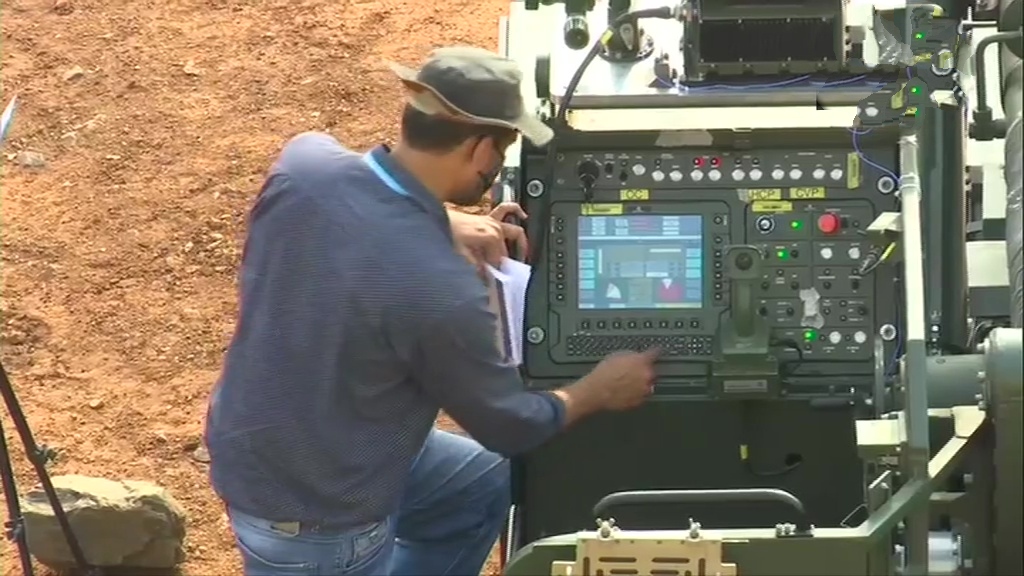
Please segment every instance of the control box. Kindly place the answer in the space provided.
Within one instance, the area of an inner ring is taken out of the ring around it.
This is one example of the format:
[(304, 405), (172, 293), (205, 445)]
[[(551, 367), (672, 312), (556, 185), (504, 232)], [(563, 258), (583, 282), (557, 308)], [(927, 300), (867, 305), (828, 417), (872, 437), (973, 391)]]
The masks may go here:
[(772, 351), (783, 366), (788, 394), (832, 394), (870, 388), (876, 380), (877, 362), (891, 354), (899, 318), (897, 289), (891, 267), (868, 266), (884, 247), (875, 246), (864, 232), (879, 213), (897, 210), (896, 147), (856, 151), (850, 148), (811, 147), (752, 150), (677, 149), (563, 151), (550, 187), (537, 176), (544, 173), (544, 157), (526, 156), (523, 175), (525, 209), (548, 226), (530, 231), (532, 239), (545, 243), (527, 296), (524, 357), (529, 386), (546, 387), (583, 375), (606, 354), (625, 349), (661, 348), (659, 394), (705, 396), (723, 315), (730, 309), (732, 294), (722, 258), (729, 245), (756, 246), (762, 257), (762, 276), (754, 291), (756, 311), (770, 327)]

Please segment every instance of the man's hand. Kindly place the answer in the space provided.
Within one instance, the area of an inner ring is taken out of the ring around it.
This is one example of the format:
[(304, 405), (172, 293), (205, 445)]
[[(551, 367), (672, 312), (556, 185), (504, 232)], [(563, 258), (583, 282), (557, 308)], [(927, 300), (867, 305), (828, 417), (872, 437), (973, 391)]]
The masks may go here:
[(526, 219), (527, 215), (518, 204), (509, 202), (499, 205), (487, 216), (468, 214), (450, 209), (448, 213), (454, 238), (468, 258), (476, 265), (489, 264), (499, 266), (503, 258), (508, 257), (507, 243), (514, 243), (519, 254), (526, 254), (529, 247), (524, 229), (518, 225), (504, 222), (505, 217), (513, 216), (520, 219)]
[(660, 355), (660, 350), (655, 348), (642, 352), (617, 352), (606, 357), (580, 382), (586, 382), (590, 392), (596, 396), (601, 409), (614, 411), (630, 409), (641, 404), (653, 393), (656, 376), (654, 368), (654, 363)]
[(654, 364), (660, 354), (659, 349), (652, 349), (642, 352), (620, 352), (612, 354), (603, 359), (591, 372), (576, 382), (554, 392), (563, 402), (566, 408), (566, 424), (569, 425), (588, 415), (602, 411), (621, 411), (639, 406), (653, 393), (656, 376)]

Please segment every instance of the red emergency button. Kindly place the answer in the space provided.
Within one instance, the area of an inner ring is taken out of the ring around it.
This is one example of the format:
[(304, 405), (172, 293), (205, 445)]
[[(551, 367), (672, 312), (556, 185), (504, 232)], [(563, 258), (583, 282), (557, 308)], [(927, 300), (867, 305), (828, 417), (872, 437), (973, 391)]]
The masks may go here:
[(839, 231), (841, 224), (840, 217), (833, 213), (825, 213), (818, 218), (817, 223), (818, 229), (825, 234), (833, 234)]

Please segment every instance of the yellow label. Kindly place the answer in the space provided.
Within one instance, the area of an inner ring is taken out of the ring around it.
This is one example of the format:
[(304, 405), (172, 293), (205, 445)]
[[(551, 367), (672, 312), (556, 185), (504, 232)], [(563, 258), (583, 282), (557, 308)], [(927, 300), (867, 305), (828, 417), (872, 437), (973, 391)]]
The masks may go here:
[(918, 112), (918, 107), (914, 106), (910, 107), (908, 107), (905, 113), (905, 116), (917, 116)]
[(787, 213), (793, 211), (793, 206), (791, 202), (787, 201), (756, 201), (751, 204), (751, 210), (755, 213)]
[(650, 191), (646, 189), (622, 189), (620, 192), (620, 200), (625, 201), (646, 201), (650, 200)]
[(927, 62), (931, 60), (934, 54), (930, 53), (922, 53), (914, 56), (914, 60), (917, 62)]
[(788, 199), (799, 200), (824, 199), (826, 198), (826, 189), (823, 187), (795, 187), (789, 189)]
[(624, 213), (624, 208), (622, 204), (581, 204), (581, 215), (620, 215)]
[(745, 190), (748, 201), (782, 200), (782, 189), (750, 189)]
[(847, 189), (858, 189), (861, 185), (861, 165), (859, 152), (850, 152), (847, 156), (847, 166), (846, 170), (847, 176)]
[(906, 86), (904, 83), (891, 97), (890, 105), (891, 109), (896, 110), (902, 109), (905, 105), (903, 92)]

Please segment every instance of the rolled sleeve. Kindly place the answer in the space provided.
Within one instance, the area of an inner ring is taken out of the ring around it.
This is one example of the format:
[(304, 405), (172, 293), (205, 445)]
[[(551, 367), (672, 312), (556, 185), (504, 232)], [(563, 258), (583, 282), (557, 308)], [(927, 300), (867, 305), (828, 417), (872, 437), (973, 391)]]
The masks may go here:
[(495, 339), (497, 318), (487, 307), (486, 297), (470, 299), (456, 307), (448, 314), (429, 325), (419, 338), (415, 377), (424, 389), (454, 420), (487, 449), (506, 456), (516, 455), (539, 446), (562, 428), (565, 408), (562, 401), (549, 392), (532, 392), (525, 389), (517, 368), (504, 362)]

